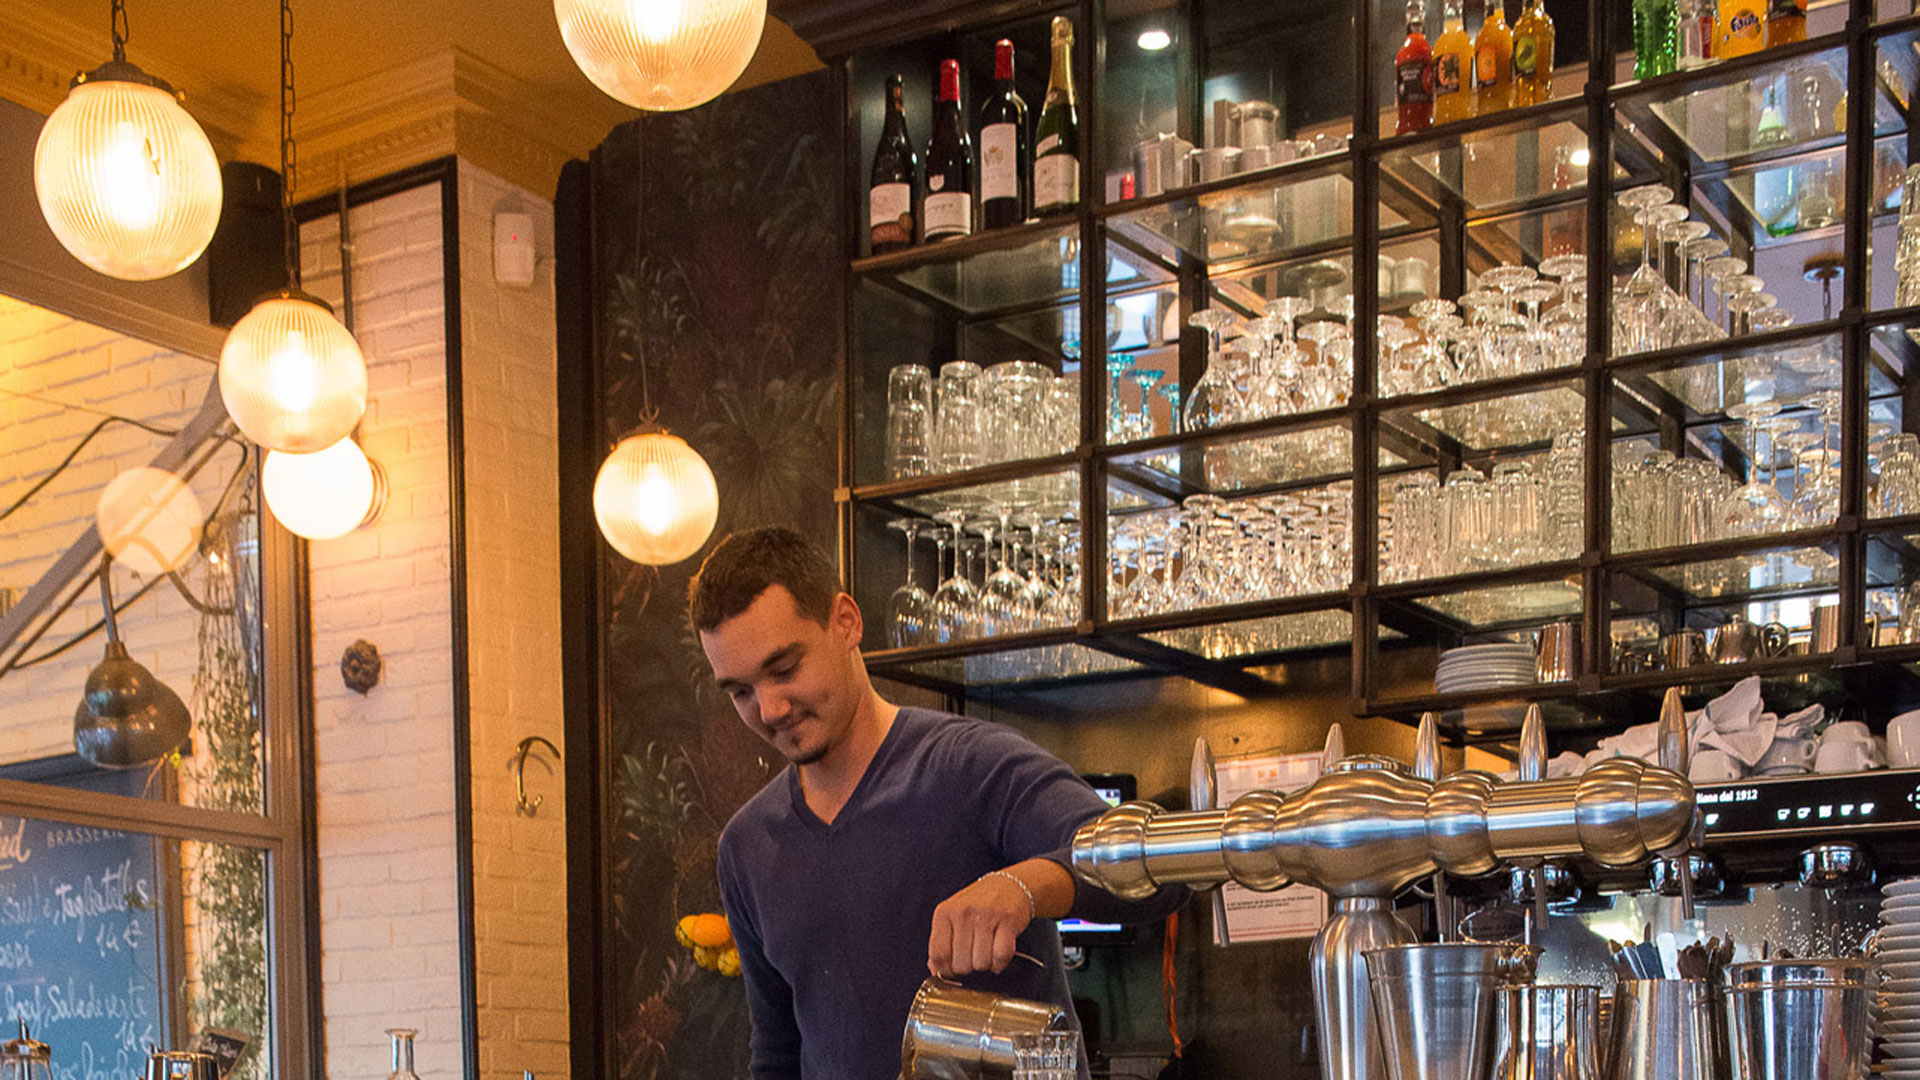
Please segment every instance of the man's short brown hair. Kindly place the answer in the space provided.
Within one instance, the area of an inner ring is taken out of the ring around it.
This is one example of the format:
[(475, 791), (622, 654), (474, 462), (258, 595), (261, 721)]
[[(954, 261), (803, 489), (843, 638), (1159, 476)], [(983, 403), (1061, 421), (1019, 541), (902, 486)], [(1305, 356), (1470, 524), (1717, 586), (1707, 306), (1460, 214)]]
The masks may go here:
[(706, 632), (746, 610), (763, 591), (778, 584), (792, 595), (800, 613), (825, 626), (834, 601), (841, 590), (836, 569), (824, 552), (801, 534), (786, 527), (767, 527), (731, 534), (712, 550), (689, 584), (689, 614), (695, 631)]

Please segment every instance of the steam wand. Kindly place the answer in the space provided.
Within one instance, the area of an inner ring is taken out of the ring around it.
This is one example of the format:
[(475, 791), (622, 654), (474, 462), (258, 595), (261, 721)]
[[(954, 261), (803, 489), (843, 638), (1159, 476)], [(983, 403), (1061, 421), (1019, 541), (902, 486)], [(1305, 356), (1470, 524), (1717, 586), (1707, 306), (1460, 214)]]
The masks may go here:
[[(1415, 777), (1432, 783), (1442, 778), (1438, 734), (1438, 714), (1430, 711), (1423, 714), (1416, 735), (1412, 773)], [(1445, 871), (1437, 868), (1431, 878), (1435, 922), (1440, 942), (1449, 941), (1453, 935), (1454, 927)]]

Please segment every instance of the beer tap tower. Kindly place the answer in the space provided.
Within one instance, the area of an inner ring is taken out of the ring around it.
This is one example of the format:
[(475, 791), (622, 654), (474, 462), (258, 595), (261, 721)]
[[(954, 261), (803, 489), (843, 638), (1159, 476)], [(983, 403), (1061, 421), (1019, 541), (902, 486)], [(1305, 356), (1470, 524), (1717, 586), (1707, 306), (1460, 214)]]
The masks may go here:
[(1660, 721), (1661, 766), (1621, 757), (1598, 763), (1576, 778), (1546, 779), (1544, 733), (1537, 708), (1530, 710), (1520, 740), (1528, 758), (1514, 782), (1473, 770), (1440, 777), (1434, 717), (1422, 719), (1415, 770), (1394, 759), (1376, 755), (1337, 756), (1316, 783), (1293, 796), (1251, 791), (1224, 808), (1172, 813), (1146, 802), (1128, 802), (1081, 828), (1073, 841), (1074, 872), (1083, 880), (1124, 898), (1144, 898), (1168, 883), (1207, 887), (1231, 881), (1258, 891), (1274, 890), (1296, 882), (1322, 888), (1333, 898), (1333, 914), (1313, 941), (1310, 956), (1321, 1036), (1323, 1080), (1384, 1080), (1386, 1069), (1375, 1043), (1364, 954), (1369, 949), (1413, 942), (1416, 935), (1392, 910), (1392, 896), (1416, 880), (1439, 872), (1475, 877), (1509, 865), (1537, 866), (1546, 859), (1584, 856), (1609, 867), (1637, 863), (1655, 854), (1687, 851), (1696, 819), (1693, 789), (1686, 776), (1687, 733), (1677, 694), (1671, 691)]

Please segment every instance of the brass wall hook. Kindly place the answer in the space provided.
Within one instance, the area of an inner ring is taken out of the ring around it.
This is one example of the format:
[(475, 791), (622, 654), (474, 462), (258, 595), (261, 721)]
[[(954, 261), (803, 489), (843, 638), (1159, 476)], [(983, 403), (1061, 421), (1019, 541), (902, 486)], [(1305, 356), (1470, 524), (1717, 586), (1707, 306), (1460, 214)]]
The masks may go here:
[(524, 771), (528, 755), (532, 747), (536, 744), (544, 745), (554, 756), (557, 761), (561, 756), (560, 751), (552, 742), (543, 737), (536, 735), (523, 738), (517, 745), (516, 777), (517, 811), (532, 817), (543, 802), (543, 796), (535, 796), (529, 800), (526, 791)]

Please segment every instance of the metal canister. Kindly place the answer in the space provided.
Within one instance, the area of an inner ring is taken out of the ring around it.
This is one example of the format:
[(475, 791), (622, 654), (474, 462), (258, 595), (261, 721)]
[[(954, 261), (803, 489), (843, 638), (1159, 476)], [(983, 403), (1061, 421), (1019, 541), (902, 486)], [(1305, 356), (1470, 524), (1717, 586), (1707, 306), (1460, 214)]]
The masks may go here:
[(1013, 1036), (1017, 1033), (1067, 1029), (1069, 1020), (1064, 1010), (1050, 1003), (1003, 997), (966, 988), (945, 980), (930, 977), (922, 984), (909, 1011), (902, 1042), (901, 1080), (1010, 1080), (1014, 1070)]
[(1499, 996), (1503, 989), (1531, 982), (1540, 950), (1532, 946), (1496, 943), (1445, 943), (1405, 945), (1369, 950), (1365, 954), (1380, 1043), (1391, 1080), (1454, 1080), (1488, 1076), (1493, 1060)]
[(1242, 102), (1234, 107), (1232, 115), (1232, 128), (1235, 136), (1230, 140), (1231, 144), (1246, 149), (1266, 146), (1274, 141), (1278, 120), (1278, 108), (1274, 104), (1256, 100)]

